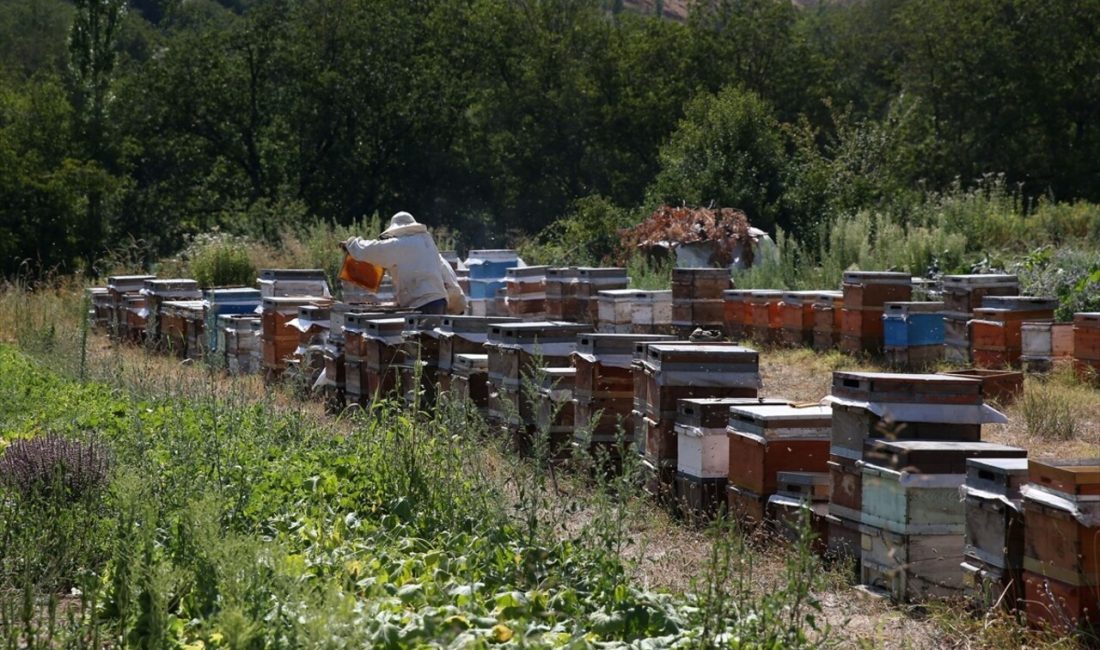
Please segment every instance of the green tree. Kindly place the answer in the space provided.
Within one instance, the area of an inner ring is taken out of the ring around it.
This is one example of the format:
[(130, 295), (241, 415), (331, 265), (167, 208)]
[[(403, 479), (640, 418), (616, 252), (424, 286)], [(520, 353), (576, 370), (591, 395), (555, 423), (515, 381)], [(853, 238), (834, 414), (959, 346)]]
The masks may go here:
[(727, 87), (716, 95), (701, 96), (691, 103), (678, 127), (660, 153), (661, 168), (648, 194), (650, 204), (666, 203), (738, 208), (744, 210), (753, 224), (762, 228), (771, 228), (777, 225), (790, 229), (780, 206), (783, 191), (784, 155), (779, 125), (769, 105), (755, 93), (736, 87)]
[[(126, 0), (76, 0), (74, 17), (70, 33), (69, 48), (76, 84), (76, 107), (80, 118), (81, 138), (86, 147), (86, 157), (103, 168), (108, 167), (107, 137), (107, 113), (108, 93), (117, 58), (116, 46), (126, 8)], [(82, 235), (85, 246), (85, 260), (89, 271), (105, 240), (104, 219), (104, 188), (98, 183), (89, 186), (86, 201), (86, 220)]]

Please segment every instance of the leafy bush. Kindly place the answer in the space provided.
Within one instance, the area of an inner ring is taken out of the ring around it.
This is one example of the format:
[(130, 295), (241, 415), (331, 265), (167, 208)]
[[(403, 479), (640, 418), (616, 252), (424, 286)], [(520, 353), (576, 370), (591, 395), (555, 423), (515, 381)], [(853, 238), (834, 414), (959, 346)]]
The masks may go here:
[(620, 231), (635, 224), (638, 216), (615, 205), (605, 197), (594, 195), (577, 200), (570, 214), (556, 221), (534, 237), (521, 243), (518, 250), (525, 261), (530, 264), (593, 266), (602, 264), (618, 249), (620, 242)]
[(204, 288), (226, 286), (252, 286), (257, 276), (257, 270), (251, 259), (249, 250), (250, 244), (247, 240), (220, 233), (199, 235), (191, 244), (185, 254), (188, 259), (191, 276)]
[(102, 443), (93, 438), (86, 441), (74, 440), (54, 434), (47, 434), (29, 439), (16, 440), (7, 447), (0, 456), (0, 483), (9, 488), (27, 497), (38, 497), (69, 502), (80, 500), (101, 489), (106, 485), (111, 463), (109, 451)]
[(1056, 248), (1045, 247), (1034, 250), (1021, 261), (1010, 268), (1020, 276), (1022, 292), (1026, 294), (1057, 297), (1060, 303), (1056, 313), (1057, 320), (1064, 322), (1071, 320), (1074, 313), (1100, 310), (1100, 252), (1063, 246)]

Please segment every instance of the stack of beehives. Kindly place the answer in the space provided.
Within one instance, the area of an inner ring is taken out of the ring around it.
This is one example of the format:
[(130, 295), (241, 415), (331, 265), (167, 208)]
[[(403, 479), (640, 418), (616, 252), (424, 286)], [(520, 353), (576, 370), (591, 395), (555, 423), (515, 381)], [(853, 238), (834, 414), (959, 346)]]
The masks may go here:
[(964, 588), (964, 575), (960, 569), (965, 547), (965, 504), (959, 500), (959, 488), (965, 483), (966, 461), (972, 458), (1023, 458), (1027, 453), (1023, 449), (990, 443), (916, 440), (877, 440), (868, 445), (862, 470), (861, 580), (863, 584), (886, 591), (895, 600), (904, 602), (932, 597), (960, 596)]
[(577, 270), (576, 296), (583, 309), (581, 316), (578, 320), (595, 325), (599, 320), (600, 303), (598, 297), (601, 291), (606, 291), (626, 289), (629, 283), (629, 279), (625, 268), (613, 267), (582, 267)]
[(615, 456), (621, 432), (625, 442), (633, 443), (634, 430), (630, 416), (633, 409), (633, 372), (631, 367), (635, 347), (639, 342), (669, 340), (672, 336), (600, 333), (579, 335), (573, 358), (576, 374), (573, 392), (576, 427), (574, 445), (584, 447), (593, 452), (598, 447)]
[(727, 503), (726, 490), (730, 459), (727, 427), (732, 407), (743, 405), (756, 405), (769, 402), (755, 398), (689, 398), (678, 400), (675, 426), (677, 451), (675, 485), (675, 493), (678, 504), (683, 513), (690, 518), (711, 517)]
[(942, 359), (944, 348), (944, 302), (887, 302), (884, 307), (884, 350), (887, 361), (894, 365), (904, 368), (919, 368), (931, 365)]
[(884, 343), (883, 322), (884, 307), (886, 302), (910, 301), (912, 293), (911, 277), (907, 273), (850, 271), (843, 274), (843, 307), (841, 315), (841, 329), (839, 346), (842, 351), (851, 354), (866, 352), (876, 354), (882, 352)]
[(163, 309), (164, 303), (170, 302), (201, 300), (202, 294), (195, 279), (149, 279), (144, 282), (142, 292), (146, 299), (147, 316), (145, 338), (154, 347), (161, 350), (170, 350), (182, 356), (186, 349), (186, 337), (182, 314), (173, 309), (166, 314)]
[[(490, 421), (501, 426), (524, 444), (536, 425), (534, 405), (529, 402), (530, 390), (524, 391), (524, 382), (538, 383), (541, 379), (539, 370), (546, 367), (571, 368), (571, 356), (577, 346), (577, 335), (591, 331), (591, 327), (585, 324), (542, 321), (532, 322), (496, 323), (489, 325), (486, 344), (489, 391), (488, 414)], [(556, 445), (565, 444), (571, 437), (571, 431), (569, 436), (555, 441)]]
[(811, 346), (813, 342), (814, 322), (814, 313), (813, 308), (819, 291), (788, 291), (783, 294), (779, 307), (779, 316), (782, 328), (779, 338), (782, 343), (789, 347)]
[(964, 583), (969, 598), (979, 606), (987, 609), (998, 604), (1010, 610), (1016, 610), (1023, 595), (1024, 520), (1022, 510), (1021, 489), (1027, 479), (1029, 461), (1025, 458), (994, 458), (990, 459), (967, 459), (966, 480), (963, 492), (965, 497), (965, 538), (964, 559), (961, 565)]
[(843, 303), (843, 293), (839, 291), (823, 291), (817, 293), (812, 308), (814, 316), (813, 335), (813, 347), (815, 351), (823, 352), (834, 349), (839, 346), (842, 329)]
[(679, 399), (710, 397), (756, 397), (760, 386), (759, 357), (756, 351), (732, 344), (657, 343), (644, 343), (644, 358), (633, 365), (637, 385), (644, 385), (644, 403), (635, 405), (643, 415), (640, 425), (644, 432), (643, 469), (647, 474), (646, 490), (662, 499), (671, 496), (677, 467), (678, 449), (675, 427)]
[(779, 342), (782, 330), (782, 323), (780, 313), (780, 306), (784, 292), (776, 290), (753, 290), (749, 297), (749, 311), (750, 315), (749, 332), (752, 339), (762, 344), (771, 345)]
[(91, 287), (86, 290), (86, 303), (88, 307), (88, 325), (95, 330), (101, 332), (108, 332), (110, 327), (111, 319), (111, 297), (107, 287)]
[(505, 284), (507, 314), (512, 316), (529, 319), (538, 319), (546, 315), (546, 278), (547, 266), (526, 266), (506, 269)]
[(983, 298), (987, 296), (1014, 295), (1019, 294), (1019, 282), (1017, 276), (1001, 274), (979, 274), (975, 275), (954, 275), (944, 276), (942, 283), (942, 295), (945, 306), (944, 317), (945, 339), (944, 359), (949, 362), (963, 364), (969, 363), (971, 356), (969, 322), (973, 316), (974, 310), (981, 307)]
[(261, 317), (253, 315), (223, 315), (218, 317), (218, 340), (217, 347), (224, 356), (224, 362), (229, 374), (248, 374), (258, 372), (262, 369)]
[(1058, 460), (1029, 461), (1029, 483), (1022, 488), (1024, 519), (1024, 585), (1027, 619), (1036, 626), (1051, 626), (1065, 634), (1082, 627), (1100, 627), (1100, 458), (1068, 461)]
[(538, 385), (533, 387), (537, 395), (533, 396), (535, 403), (532, 407), (534, 423), (532, 437), (523, 442), (531, 447), (532, 451), (538, 458), (567, 457), (572, 453), (570, 442), (574, 436), (576, 404), (573, 397), (577, 372), (576, 368), (558, 367), (542, 367), (533, 379)]
[(438, 338), (437, 381), (439, 394), (450, 392), (458, 355), (486, 355), (485, 345), (487, 341), (491, 324), (503, 324), (519, 321), (514, 318), (491, 318), (471, 316), (444, 316), (437, 330)]
[(864, 446), (871, 439), (928, 439), (978, 441), (981, 437), (981, 422), (994, 418), (982, 407), (981, 382), (977, 380), (926, 375), (848, 372), (834, 372), (832, 394), (827, 400), (831, 403), (833, 413), (829, 464), (831, 483), (829, 512), (830, 522), (829, 546), (834, 553), (853, 557), (858, 562), (860, 545), (859, 526), (862, 508), (862, 476), (860, 463), (864, 460)]
[(466, 401), (475, 408), (484, 416), (487, 412), (489, 395), (488, 376), (488, 355), (477, 353), (458, 353), (454, 357), (450, 371), (450, 394), (452, 398), (460, 402)]
[(1075, 314), (1073, 324), (1073, 354), (1078, 376), (1084, 380), (1096, 383), (1100, 373), (1100, 312), (1084, 312)]
[(580, 322), (584, 319), (588, 303), (578, 298), (579, 269), (575, 267), (553, 267), (546, 270), (546, 310), (548, 319), (576, 322)]
[(332, 304), (325, 274), (321, 269), (263, 269), (258, 279), (261, 295), (261, 329), (262, 367), (269, 377), (274, 377), (286, 370), (288, 359), (296, 358), (299, 341), (299, 331), (287, 325), (297, 317), (299, 308), (306, 305), (328, 306)]
[(1074, 354), (1074, 323), (1056, 323), (1048, 321), (1026, 321), (1021, 324), (1021, 365), (1028, 373), (1045, 373), (1051, 371), (1059, 361), (1072, 361)]
[(1058, 305), (1058, 299), (1049, 297), (1011, 296), (1004, 295), (986, 296), (982, 300), (982, 306), (973, 310), (973, 318), (968, 322), (971, 341), (971, 358), (976, 366), (988, 368), (1000, 368), (1018, 365), (1022, 354), (1022, 325), (1024, 321), (1035, 321), (1054, 322), (1054, 312)]
[(258, 289), (246, 288), (216, 288), (204, 290), (203, 296), (205, 320), (204, 329), (206, 336), (206, 351), (220, 358), (224, 356), (224, 332), (219, 325), (220, 317), (228, 315), (241, 315), (254, 316), (257, 309), (261, 304), (261, 294)]
[(1005, 422), (1005, 417), (984, 403), (981, 380), (941, 375), (835, 372), (832, 396), (833, 418), (829, 467), (832, 478), (829, 511), (829, 549), (856, 558), (863, 583), (885, 590), (897, 600), (959, 592), (962, 587), (961, 563), (965, 514), (957, 493), (964, 480), (966, 458), (1019, 457), (1026, 454), (1023, 450), (980, 442), (982, 423)]
[(672, 294), (672, 324), (675, 332), (685, 336), (696, 328), (721, 330), (725, 324), (724, 292), (733, 288), (732, 280), (728, 269), (702, 268), (674, 268), (672, 272), (671, 288)]
[(517, 252), (509, 249), (488, 249), (484, 250), (472, 250), (464, 264), (469, 271), (469, 285), (467, 314), (477, 316), (506, 316), (506, 312), (498, 309), (497, 300), (498, 291), (506, 291), (505, 280), (507, 270), (521, 266)]
[(141, 293), (146, 280), (155, 279), (154, 275), (119, 275), (108, 277), (107, 287), (109, 298), (108, 304), (109, 314), (109, 331), (113, 339), (121, 341), (139, 342), (144, 339), (147, 313), (140, 311), (146, 309), (145, 298)]
[(405, 326), (401, 335), (403, 342), (403, 352), (400, 367), (401, 393), (407, 404), (433, 405), (438, 389), (439, 329), (444, 316), (437, 315), (409, 314), (405, 316)]

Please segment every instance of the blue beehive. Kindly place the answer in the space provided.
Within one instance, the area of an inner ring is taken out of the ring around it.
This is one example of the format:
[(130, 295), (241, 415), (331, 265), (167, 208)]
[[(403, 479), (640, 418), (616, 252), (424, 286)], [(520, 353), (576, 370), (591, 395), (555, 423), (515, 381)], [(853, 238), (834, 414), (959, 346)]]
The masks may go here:
[(937, 302), (887, 302), (884, 307), (884, 342), (886, 347), (895, 348), (904, 348), (930, 346), (941, 346), (944, 342), (944, 325), (943, 314), (944, 304)]
[(470, 252), (469, 257), (464, 263), (469, 270), (471, 280), (503, 280), (506, 274), (507, 269), (520, 266), (519, 258), (516, 251), (508, 249), (497, 249), (493, 250), (474, 250)]
[(218, 317), (222, 315), (232, 315), (253, 314), (260, 305), (261, 301), (261, 290), (252, 288), (234, 288), (209, 289), (202, 292), (205, 304), (205, 329), (207, 336), (207, 343), (209, 351), (217, 351), (217, 329)]

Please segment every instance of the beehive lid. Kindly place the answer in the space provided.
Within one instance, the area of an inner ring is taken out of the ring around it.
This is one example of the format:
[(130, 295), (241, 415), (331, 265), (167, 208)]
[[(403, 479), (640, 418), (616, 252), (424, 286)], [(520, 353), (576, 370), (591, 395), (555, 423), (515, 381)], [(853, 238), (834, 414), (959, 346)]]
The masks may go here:
[(108, 288), (120, 293), (137, 291), (143, 288), (145, 282), (156, 278), (156, 275), (119, 275), (115, 276), (109, 276), (107, 283)]
[(394, 317), (393, 313), (382, 311), (372, 311), (368, 312), (348, 312), (343, 316), (344, 329), (348, 331), (365, 332), (368, 323), (374, 320), (392, 318)]
[(437, 315), (414, 313), (405, 315), (404, 318), (405, 323), (404, 330), (411, 333), (420, 332), (434, 334), (436, 329), (441, 325), (444, 315)]
[(732, 290), (724, 290), (722, 293), (724, 299), (730, 301), (741, 301), (748, 300), (751, 296), (753, 292), (752, 290), (740, 290), (734, 289)]
[(755, 427), (763, 429), (782, 429), (786, 428), (809, 429), (830, 429), (832, 420), (832, 407), (820, 405), (797, 407), (787, 402), (782, 403), (734, 405), (728, 409), (728, 425), (736, 429), (739, 424), (750, 423)]
[(292, 309), (296, 312), (299, 307), (305, 305), (332, 305), (331, 299), (321, 296), (300, 296), (284, 297), (270, 296), (262, 298), (262, 310), (267, 311), (278, 310), (283, 311)]
[(754, 302), (759, 301), (782, 299), (784, 292), (779, 290), (753, 290), (749, 292), (749, 299)]
[(579, 269), (576, 267), (549, 267), (546, 272), (547, 280), (562, 281), (575, 280), (579, 275)]
[(981, 309), (996, 309), (1014, 311), (1041, 311), (1058, 309), (1059, 303), (1057, 298), (1046, 296), (983, 296)]
[(793, 304), (801, 304), (807, 301), (812, 302), (819, 293), (815, 291), (788, 291), (782, 293), (782, 299), (786, 302)]
[(873, 439), (866, 441), (864, 449), (864, 458), (869, 462), (879, 467), (911, 473), (938, 474), (966, 474), (967, 460), (971, 458), (1026, 458), (1027, 450), (1017, 447), (985, 442), (932, 441), (924, 440), (893, 440)]
[(638, 296), (639, 292), (633, 289), (608, 289), (606, 290), (601, 290), (597, 292), (597, 299), (601, 301), (632, 300)]
[(1016, 286), (1019, 284), (1018, 276), (1010, 274), (964, 274), (962, 275), (945, 275), (942, 279), (942, 284), (945, 289), (950, 288), (964, 288), (969, 289), (991, 287)]
[(505, 281), (525, 281), (540, 280), (546, 277), (548, 266), (543, 265), (541, 266), (511, 267), (505, 270)]
[(728, 425), (729, 415), (731, 408), (740, 406), (787, 405), (791, 402), (786, 400), (762, 398), (686, 398), (677, 400), (677, 421), (686, 424), (703, 428), (723, 428)]
[(1091, 328), (1100, 327), (1100, 312), (1079, 312), (1074, 314), (1073, 324), (1082, 327)]
[(582, 333), (577, 336), (577, 354), (588, 355), (592, 357), (591, 361), (598, 359), (602, 361), (604, 356), (611, 355), (618, 356), (633, 357), (638, 343), (672, 341), (675, 337), (669, 335), (641, 334)]
[(316, 281), (327, 282), (327, 277), (322, 269), (264, 269), (260, 271), (259, 280), (271, 282), (274, 281)]
[(672, 276), (674, 280), (678, 278), (684, 281), (689, 281), (694, 278), (708, 277), (709, 278), (719, 278), (730, 277), (730, 269), (714, 267), (676, 267), (672, 269)]
[(200, 318), (206, 306), (202, 300), (173, 300), (163, 302), (162, 307), (166, 313), (170, 313), (183, 316), (193, 317), (197, 311)]
[(201, 296), (197, 281), (185, 278), (176, 278), (174, 279), (151, 279), (145, 280), (143, 288), (148, 293), (152, 295), (181, 295), (183, 294)]
[(1045, 459), (1031, 460), (1028, 471), (1030, 483), (1073, 496), (1100, 496), (1100, 458), (1086, 458), (1084, 459)]
[(887, 314), (898, 315), (902, 315), (916, 313), (942, 313), (946, 305), (942, 302), (902, 301), (884, 303), (884, 310)]
[(1029, 463), (1028, 458), (968, 458), (966, 462), (966, 484), (968, 491), (980, 494), (996, 495), (1011, 500), (1019, 498), (1019, 489), (1027, 479)]
[(203, 291), (204, 298), (210, 302), (217, 302), (221, 303), (230, 302), (245, 302), (250, 301), (259, 302), (261, 298), (261, 293), (259, 289), (247, 287), (235, 287), (231, 288), (217, 288), (207, 289)]
[(558, 321), (535, 321), (531, 322), (497, 322), (490, 325), (488, 329), (489, 341), (500, 344), (523, 345), (535, 345), (541, 342), (567, 342), (575, 344), (577, 335), (583, 333), (591, 331), (592, 327), (586, 324), (573, 323)]
[(912, 278), (910, 274), (901, 272), (884, 272), (862, 271), (848, 271), (843, 273), (843, 282), (846, 284), (910, 284)]
[(626, 280), (627, 276), (627, 269), (619, 267), (580, 267), (578, 270), (578, 276), (582, 281), (606, 279)]
[(758, 364), (759, 355), (755, 350), (735, 344), (690, 344), (666, 343), (665, 342), (647, 345), (647, 361), (659, 371), (663, 365), (674, 364), (697, 365), (709, 366), (726, 363)]
[(982, 404), (982, 382), (976, 379), (932, 374), (891, 373), (835, 371), (833, 375), (832, 395), (839, 398), (877, 402), (933, 404)]

